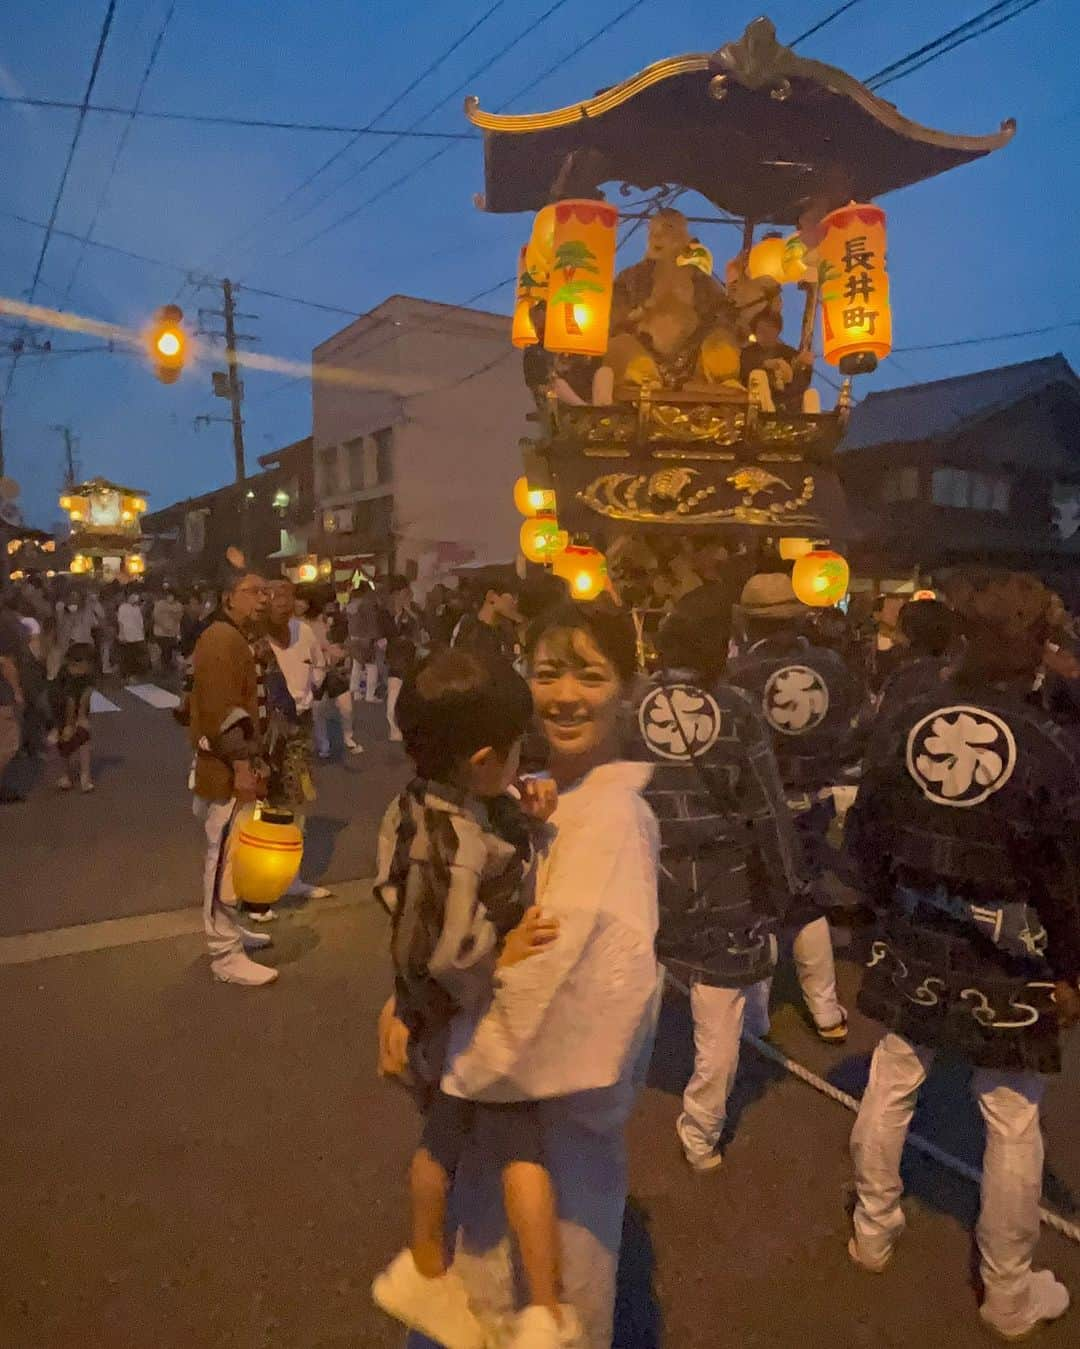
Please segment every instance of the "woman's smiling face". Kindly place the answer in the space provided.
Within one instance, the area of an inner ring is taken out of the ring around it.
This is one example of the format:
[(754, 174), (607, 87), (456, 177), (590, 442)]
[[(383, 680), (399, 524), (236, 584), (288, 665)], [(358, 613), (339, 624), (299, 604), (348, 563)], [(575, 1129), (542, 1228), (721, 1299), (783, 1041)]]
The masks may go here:
[(585, 630), (554, 629), (540, 637), (533, 655), (530, 681), (534, 703), (552, 752), (552, 767), (557, 776), (560, 761), (569, 769), (571, 760), (581, 773), (613, 756), (616, 745), (616, 727), (622, 685), (616, 669)]

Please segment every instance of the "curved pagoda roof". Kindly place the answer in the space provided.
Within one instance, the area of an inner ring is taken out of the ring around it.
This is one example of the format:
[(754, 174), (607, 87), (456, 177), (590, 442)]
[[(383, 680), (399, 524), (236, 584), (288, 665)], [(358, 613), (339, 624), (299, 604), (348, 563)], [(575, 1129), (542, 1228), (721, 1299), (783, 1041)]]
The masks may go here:
[(485, 132), (485, 190), (481, 204), (489, 212), (534, 211), (560, 196), (591, 195), (602, 182), (620, 181), (642, 189), (670, 183), (699, 192), (721, 209), (752, 220), (794, 225), (806, 204), (824, 199), (830, 207), (851, 199), (868, 200), (967, 163), (1007, 144), (1016, 130), (1012, 119), (990, 136), (953, 135), (914, 123), (843, 70), (800, 56), (778, 42), (772, 21), (762, 17), (751, 23), (741, 39), (712, 53), (668, 58), (583, 102), (545, 113), (514, 115), (483, 112), (476, 97), (466, 100), (466, 115)]

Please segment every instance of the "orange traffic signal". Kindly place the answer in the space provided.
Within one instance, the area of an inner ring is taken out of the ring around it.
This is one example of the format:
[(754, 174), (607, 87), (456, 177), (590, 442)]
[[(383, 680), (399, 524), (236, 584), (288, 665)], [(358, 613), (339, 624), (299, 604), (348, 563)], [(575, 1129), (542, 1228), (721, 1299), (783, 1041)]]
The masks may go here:
[(156, 377), (162, 383), (172, 383), (178, 381), (185, 362), (187, 339), (182, 326), (183, 312), (177, 305), (169, 304), (158, 309), (155, 313), (149, 332), (149, 353)]

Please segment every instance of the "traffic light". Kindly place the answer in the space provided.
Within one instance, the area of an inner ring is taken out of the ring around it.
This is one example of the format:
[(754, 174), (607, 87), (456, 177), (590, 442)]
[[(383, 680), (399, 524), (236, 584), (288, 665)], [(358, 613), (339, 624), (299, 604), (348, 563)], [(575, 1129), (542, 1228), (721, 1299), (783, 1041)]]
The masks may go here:
[(148, 335), (149, 353), (156, 377), (162, 383), (171, 384), (178, 380), (182, 372), (186, 357), (187, 338), (182, 326), (183, 311), (175, 304), (168, 304), (156, 310)]

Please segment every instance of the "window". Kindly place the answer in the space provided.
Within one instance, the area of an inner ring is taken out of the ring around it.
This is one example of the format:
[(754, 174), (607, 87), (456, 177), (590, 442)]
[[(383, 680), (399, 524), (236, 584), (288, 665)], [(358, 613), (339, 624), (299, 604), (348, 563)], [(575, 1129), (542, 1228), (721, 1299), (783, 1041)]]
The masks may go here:
[(888, 469), (883, 477), (881, 487), (881, 499), (886, 504), (917, 500), (920, 494), (920, 478), (918, 466), (902, 466)]
[(377, 484), (381, 486), (391, 484), (393, 476), (393, 447), (394, 435), (393, 428), (384, 428), (375, 432), (373, 438), (375, 443), (377, 455)]
[(941, 467), (934, 470), (932, 480), (932, 500), (938, 506), (1008, 514), (1011, 495), (1011, 483), (1008, 477), (971, 470)]
[(365, 471), (365, 445), (363, 437), (358, 437), (345, 443), (348, 459), (349, 486), (351, 490), (363, 490), (367, 485)]
[(357, 503), (354, 508), (354, 525), (356, 532), (370, 536), (384, 537), (389, 536), (392, 526), (393, 498), (389, 496), (374, 497), (367, 501)]
[(328, 446), (319, 450), (319, 489), (322, 495), (333, 495), (338, 489), (338, 454), (336, 446)]

